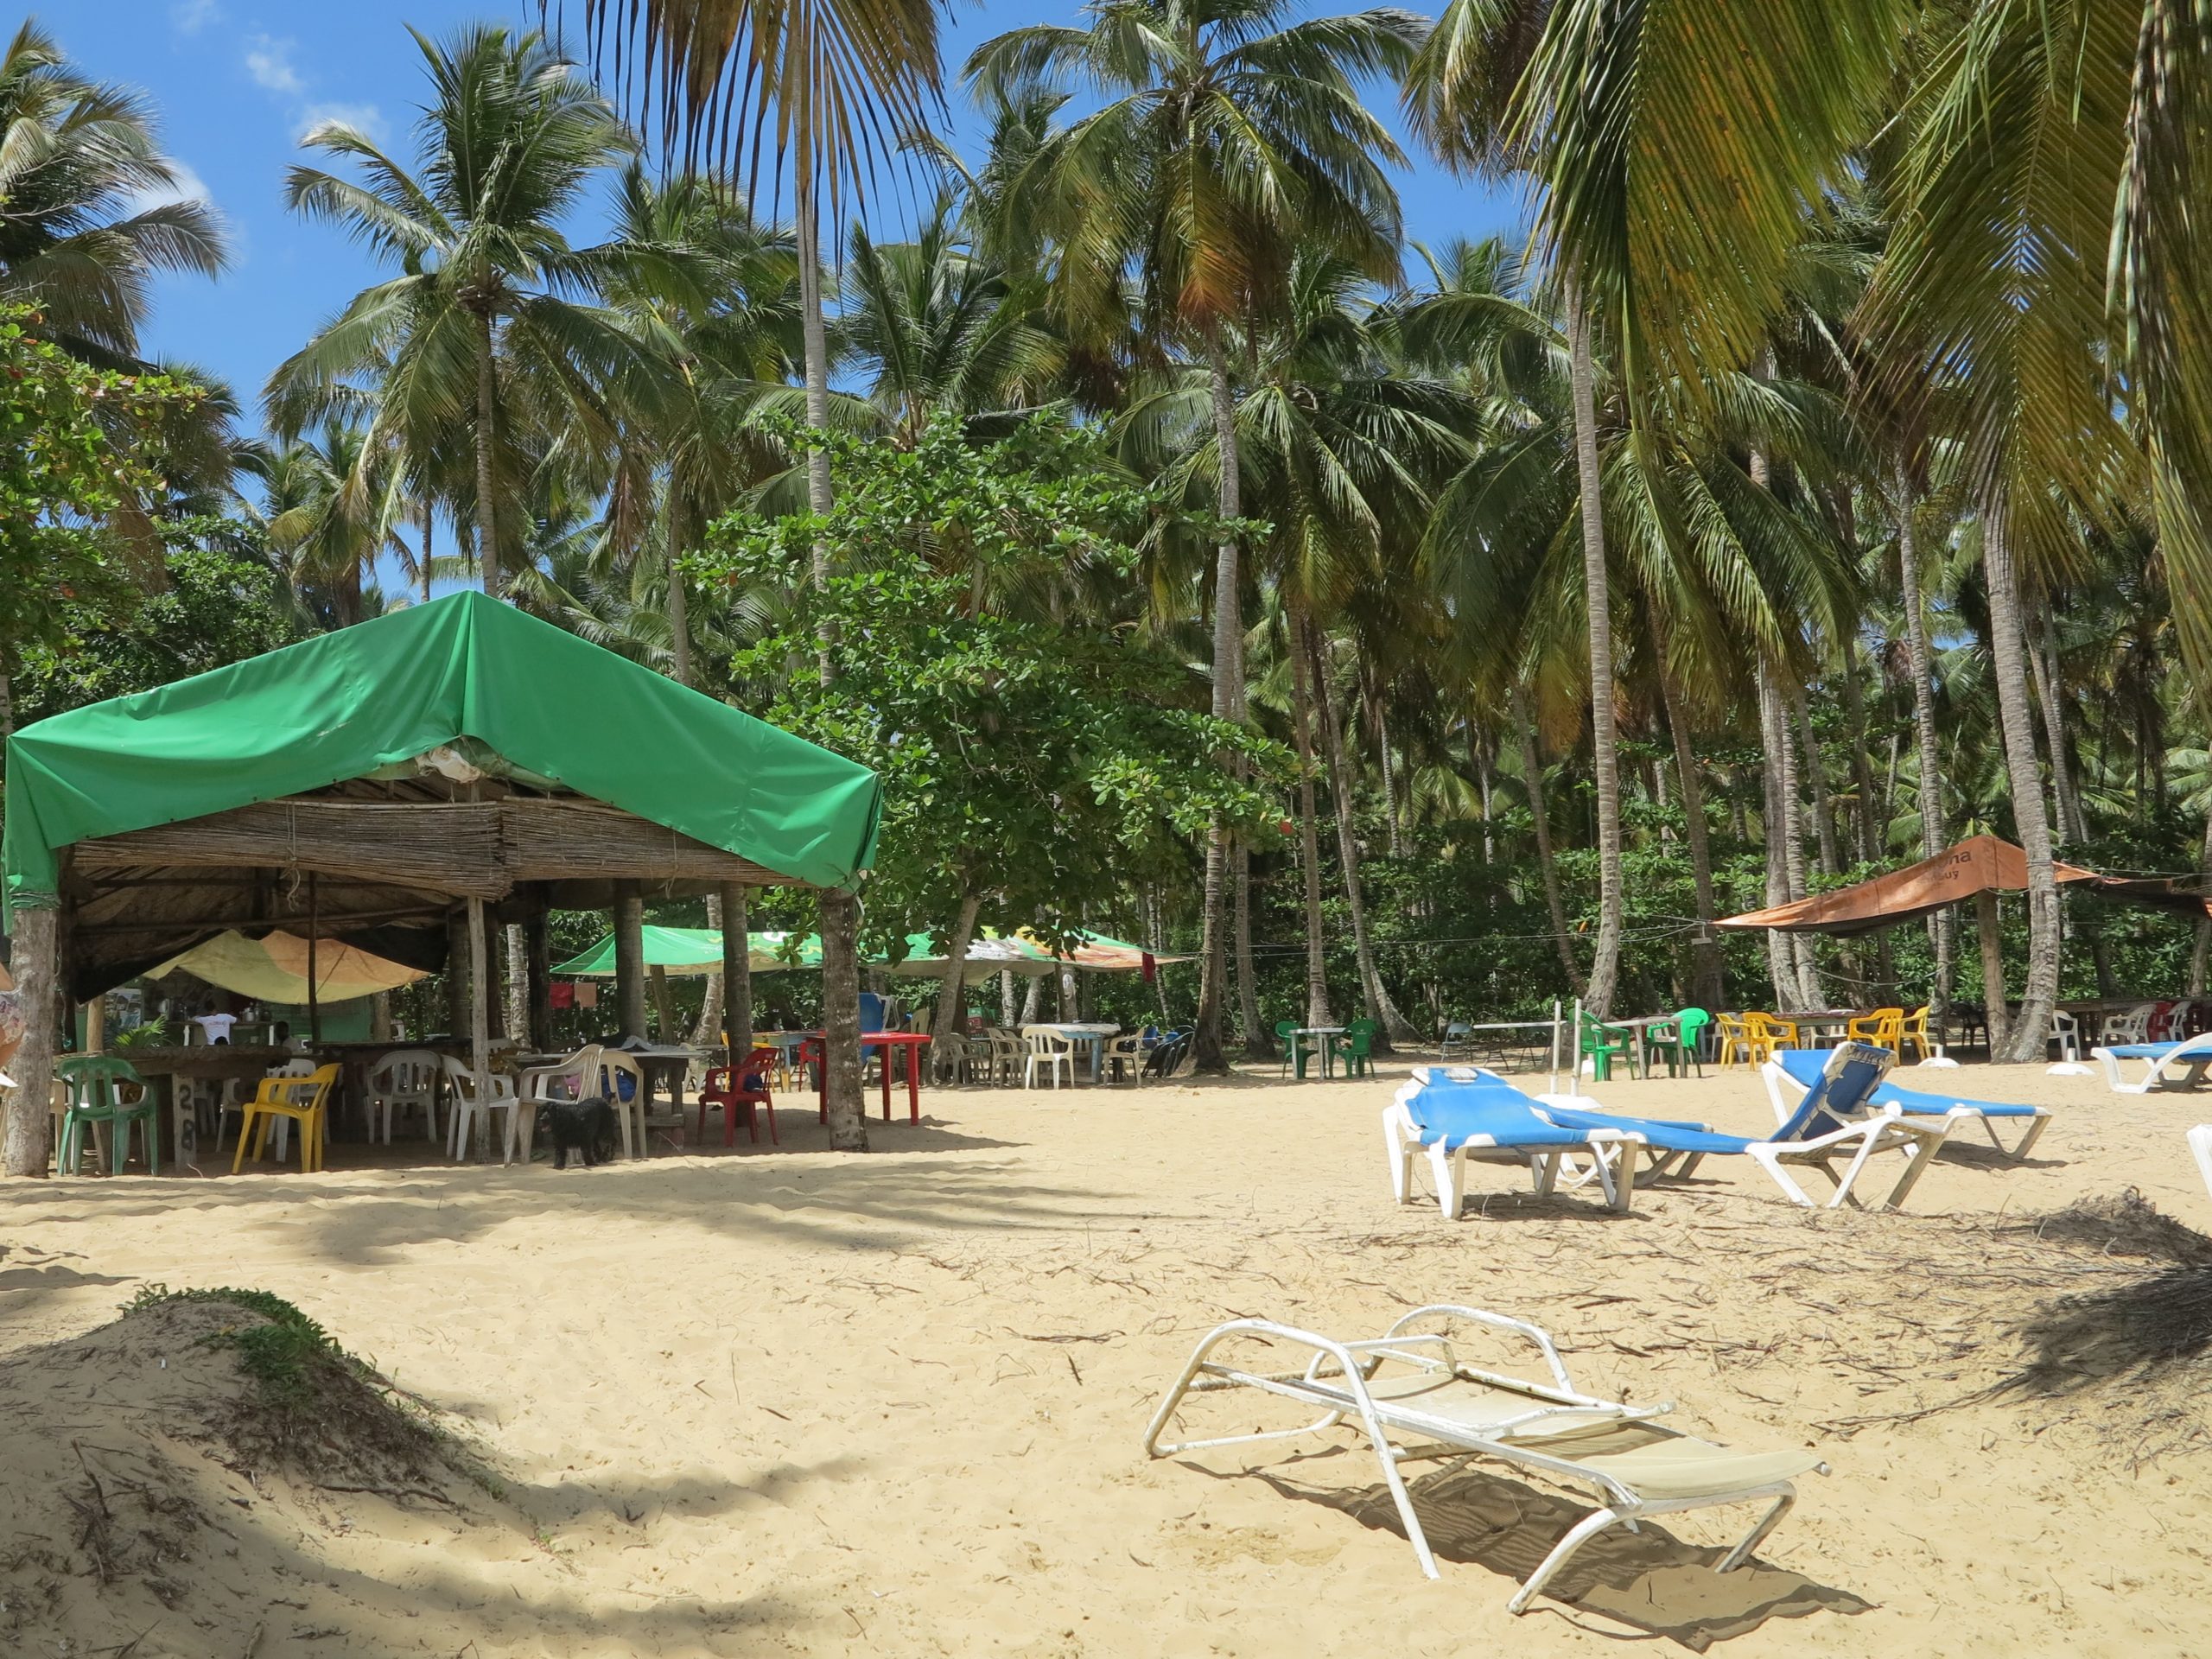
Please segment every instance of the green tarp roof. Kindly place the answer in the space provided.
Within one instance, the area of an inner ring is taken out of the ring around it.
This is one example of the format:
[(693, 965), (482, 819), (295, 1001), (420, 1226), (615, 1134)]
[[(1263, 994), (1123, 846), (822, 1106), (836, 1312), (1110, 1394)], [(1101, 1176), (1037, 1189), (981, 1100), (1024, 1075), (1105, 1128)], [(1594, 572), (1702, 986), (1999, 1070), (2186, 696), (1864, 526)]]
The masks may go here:
[[(1029, 976), (1045, 976), (1065, 966), (1099, 971), (1136, 971), (1148, 957), (1156, 963), (1192, 960), (1185, 955), (1152, 955), (1145, 948), (1086, 930), (1074, 930), (1075, 945), (1065, 954), (1058, 954), (1026, 928), (1009, 937), (986, 927), (971, 942), (963, 977), (972, 982), (1002, 970)], [(719, 930), (645, 925), (641, 930), (643, 964), (677, 974), (697, 975), (720, 971), (723, 936)], [(753, 973), (821, 967), (821, 945), (817, 935), (799, 937), (772, 931), (748, 933), (748, 966)], [(907, 954), (896, 963), (879, 951), (866, 959), (899, 976), (942, 978), (950, 967), (938, 938), (926, 931), (906, 935)], [(549, 970), (556, 975), (612, 978), (615, 974), (615, 935), (610, 931), (582, 952)]]
[(27, 727), (9, 739), (4, 845), (7, 906), (54, 902), (58, 850), (79, 841), (197, 817), (366, 776), (440, 747), (471, 740), (524, 771), (808, 884), (849, 887), (873, 861), (881, 790), (874, 772), (497, 601), (471, 591), (410, 608), (155, 690), (75, 709)]
[[(647, 924), (641, 928), (643, 964), (690, 976), (720, 971), (723, 937), (720, 930), (674, 927)], [(753, 972), (766, 972), (793, 968), (818, 969), (822, 963), (819, 937), (810, 934), (797, 939), (796, 960), (785, 957), (786, 942), (794, 937), (779, 931), (748, 933), (748, 967)], [(616, 936), (610, 931), (582, 953), (549, 969), (554, 975), (612, 978), (616, 973)]]

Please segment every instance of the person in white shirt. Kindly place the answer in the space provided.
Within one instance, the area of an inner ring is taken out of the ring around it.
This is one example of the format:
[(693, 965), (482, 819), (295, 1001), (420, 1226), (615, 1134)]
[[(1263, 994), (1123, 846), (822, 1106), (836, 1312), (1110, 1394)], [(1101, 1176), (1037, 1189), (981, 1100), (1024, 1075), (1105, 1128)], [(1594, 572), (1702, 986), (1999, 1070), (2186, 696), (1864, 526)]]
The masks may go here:
[(227, 1013), (217, 1012), (194, 1017), (194, 1022), (201, 1027), (209, 1044), (229, 1044), (231, 1031), (238, 1022), (237, 1016)]

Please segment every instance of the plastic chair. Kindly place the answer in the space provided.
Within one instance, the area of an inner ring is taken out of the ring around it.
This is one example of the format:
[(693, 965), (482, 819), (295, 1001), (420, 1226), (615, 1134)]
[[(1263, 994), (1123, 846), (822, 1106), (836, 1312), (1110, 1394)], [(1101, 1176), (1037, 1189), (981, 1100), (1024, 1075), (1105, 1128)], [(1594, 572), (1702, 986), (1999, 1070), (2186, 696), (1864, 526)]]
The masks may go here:
[(1852, 1019), (1847, 1022), (1846, 1040), (1866, 1043), (1890, 1050), (1894, 1054), (1900, 1054), (1904, 1010), (1900, 1007), (1877, 1008), (1866, 1015)]
[(2058, 1045), (2059, 1058), (2062, 1062), (2078, 1062), (2081, 1057), (2079, 1021), (2074, 1014), (2063, 1010), (2055, 1010), (2052, 1015), (2050, 1040)]
[(1718, 1066), (1722, 1071), (1732, 1069), (1739, 1060), (1746, 1065), (1756, 1064), (1751, 1039), (1745, 1019), (1724, 1013), (1713, 1016), (1719, 1036)]
[(1445, 1026), (1440, 1041), (1440, 1058), (1445, 1062), (1471, 1059), (1475, 1052), (1474, 1033), (1471, 1023), (1460, 1020), (1451, 1020)]
[(527, 1165), (531, 1160), (537, 1108), (556, 1102), (574, 1102), (589, 1097), (599, 1086), (601, 1045), (587, 1045), (557, 1064), (523, 1070), (517, 1080), (517, 1108), (510, 1116), (509, 1158)]
[(1337, 1053), (1343, 1061), (1346, 1077), (1373, 1075), (1372, 1047), (1380, 1028), (1376, 1021), (1364, 1018), (1350, 1021), (1343, 1037), (1338, 1039)]
[(757, 1112), (766, 1114), (772, 1144), (779, 1144), (767, 1079), (779, 1052), (772, 1046), (754, 1047), (741, 1066), (737, 1085), (733, 1087), (728, 1066), (710, 1067), (698, 1095), (697, 1140), (704, 1141), (706, 1114), (710, 1106), (719, 1106), (723, 1112), (725, 1147), (734, 1146), (738, 1110), (743, 1110), (750, 1140), (758, 1145)]
[(1304, 1078), (1306, 1056), (1296, 1041), (1296, 1033), (1299, 1028), (1297, 1021), (1287, 1019), (1276, 1022), (1274, 1032), (1281, 1051), (1279, 1074), (1288, 1071), (1295, 1060), (1298, 1077)]
[(1665, 1053), (1669, 1076), (1680, 1075), (1684, 1067), (1694, 1069), (1696, 1076), (1702, 1077), (1700, 1047), (1704, 1031), (1712, 1022), (1711, 1014), (1699, 1007), (1687, 1007), (1677, 1013), (1671, 1020), (1649, 1027), (1646, 1036), (1647, 1052)]
[(1632, 1033), (1622, 1028), (1607, 1026), (1586, 1011), (1581, 1014), (1582, 1028), (1581, 1055), (1592, 1061), (1593, 1081), (1610, 1081), (1611, 1060), (1618, 1055), (1629, 1059), (1632, 1076), (1637, 1069), (1636, 1047)]
[(963, 1083), (971, 1080), (976, 1058), (968, 1039), (954, 1032), (931, 1037), (928, 1051), (928, 1071), (933, 1081)]
[(434, 1140), (438, 1136), (441, 1066), (439, 1055), (427, 1050), (397, 1050), (385, 1053), (372, 1064), (368, 1074), (367, 1120), (371, 1141), (391, 1145), (393, 1116), (402, 1109), (418, 1109), (422, 1111), (424, 1139)]
[[(1896, 1052), (1901, 1061), (1905, 1058), (1904, 1050), (1907, 1046), (1916, 1047), (1920, 1059), (1926, 1059), (1940, 1052), (1940, 1046), (1936, 1043), (1929, 1031), (1929, 1005), (1923, 1005), (1903, 1018), (1899, 1027)], [(2078, 1035), (2073, 1058), (2079, 1058)]]
[(1763, 1063), (1772, 1058), (1780, 1049), (1801, 1047), (1798, 1024), (1763, 1012), (1747, 1011), (1743, 1016), (1750, 1052), (1749, 1058), (1755, 1063)]
[(259, 1161), (272, 1122), (296, 1121), (300, 1124), (300, 1167), (304, 1173), (322, 1170), (327, 1147), (327, 1101), (340, 1074), (341, 1066), (333, 1064), (316, 1068), (304, 1077), (285, 1076), (264, 1078), (253, 1099), (245, 1105), (234, 1154), (232, 1173), (240, 1173), (251, 1134), (255, 1160)]
[(1012, 1086), (1023, 1068), (1027, 1055), (1026, 1045), (1018, 1033), (995, 1028), (987, 1033), (991, 1046), (992, 1061), (996, 1080), (1001, 1086)]
[(1147, 1042), (1141, 1033), (1128, 1033), (1106, 1039), (1102, 1058), (1104, 1075), (1110, 1083), (1126, 1080), (1133, 1082), (1140, 1080)]
[(1038, 1067), (1041, 1061), (1051, 1078), (1052, 1087), (1057, 1090), (1061, 1070), (1065, 1069), (1071, 1088), (1075, 1084), (1073, 1042), (1060, 1033), (1039, 1027), (1024, 1028), (1026, 1049), (1023, 1086), (1033, 1088)]
[(606, 1097), (616, 1114), (623, 1158), (646, 1156), (645, 1103), (646, 1089), (644, 1072), (634, 1058), (615, 1048), (601, 1047), (599, 1057), (600, 1077), (597, 1092)]
[[(111, 1173), (122, 1175), (127, 1164), (130, 1127), (138, 1126), (148, 1173), (158, 1173), (159, 1108), (156, 1096), (130, 1062), (111, 1055), (72, 1056), (55, 1064), (55, 1074), (66, 1084), (68, 1104), (63, 1115), (56, 1172), (66, 1174), (79, 1173), (83, 1147), (83, 1131), (88, 1125), (104, 1128), (108, 1135)], [(136, 1096), (125, 1102), (124, 1090), (136, 1088)]]
[(441, 1056), (441, 1066), (453, 1102), (447, 1147), (448, 1156), (456, 1162), (464, 1160), (480, 1117), (485, 1122), (488, 1133), (497, 1129), (491, 1121), (495, 1114), (506, 1113), (508, 1122), (499, 1137), (503, 1162), (512, 1159), (515, 1146), (515, 1116), (518, 1105), (514, 1079), (499, 1073), (480, 1074), (455, 1056)]

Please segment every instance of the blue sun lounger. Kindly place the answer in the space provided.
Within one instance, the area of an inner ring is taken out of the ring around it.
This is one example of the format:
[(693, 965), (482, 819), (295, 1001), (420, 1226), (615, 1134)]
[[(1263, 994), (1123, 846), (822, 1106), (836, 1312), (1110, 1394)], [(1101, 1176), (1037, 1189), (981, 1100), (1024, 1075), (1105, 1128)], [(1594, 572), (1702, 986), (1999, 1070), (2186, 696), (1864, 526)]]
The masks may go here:
[[(2049, 1109), (2020, 1103), (1991, 1102), (1904, 1088), (1885, 1080), (1872, 1093), (1870, 1104), (1907, 1118), (1946, 1120), (1955, 1128), (1964, 1121), (1979, 1121), (1998, 1150), (2016, 1160), (2026, 1159), (2052, 1117)], [(1786, 1116), (1789, 1109), (1783, 1090), (1785, 1082), (1802, 1090), (1811, 1086), (1828, 1058), (1826, 1050), (1782, 1050), (1761, 1070), (1778, 1118)], [(2001, 1120), (2024, 1122), (2027, 1128), (2017, 1145), (2007, 1149), (1998, 1135), (1997, 1123)]]
[(1418, 1067), (1382, 1116), (1395, 1197), (1401, 1205), (1409, 1201), (1415, 1153), (1427, 1153), (1443, 1215), (1456, 1220), (1461, 1212), (1467, 1160), (1526, 1164), (1540, 1195), (1549, 1195), (1554, 1189), (1563, 1157), (1586, 1152), (1598, 1162), (1599, 1178), (1610, 1208), (1625, 1212), (1632, 1196), (1635, 1160), (1605, 1157), (1601, 1149), (1633, 1139), (1633, 1132), (1608, 1123), (1593, 1129), (1561, 1125), (1545, 1116), (1527, 1096), (1495, 1074), (1471, 1068)]
[[(1889, 1209), (1900, 1206), (1948, 1135), (1950, 1122), (1918, 1122), (1869, 1108), (1872, 1097), (1894, 1058), (1886, 1049), (1848, 1042), (1818, 1054), (1821, 1069), (1795, 1110), (1787, 1114), (1774, 1134), (1762, 1140), (1716, 1132), (1703, 1125), (1637, 1117), (1561, 1105), (1554, 1096), (1536, 1103), (1536, 1109), (1556, 1122), (1590, 1130), (1608, 1127), (1630, 1132), (1636, 1147), (1651, 1160), (1646, 1175), (1688, 1174), (1705, 1155), (1746, 1155), (1765, 1172), (1792, 1203), (1813, 1208), (1815, 1201), (1789, 1173), (1793, 1166), (1816, 1166), (1836, 1187), (1827, 1208), (1858, 1202), (1853, 1192), (1867, 1162), (1879, 1151), (1903, 1150), (1908, 1165), (1883, 1205)], [(1851, 1160), (1840, 1175), (1834, 1164), (1847, 1156)]]
[[(2209, 1065), (2212, 1067), (2212, 1032), (2180, 1040), (2131, 1044), (2094, 1047), (2092, 1054), (2101, 1062), (2113, 1093), (2145, 1094), (2157, 1090), (2191, 1089), (2200, 1084)], [(2132, 1084), (2122, 1080), (2121, 1060), (2140, 1060), (2146, 1065), (2144, 1076)]]

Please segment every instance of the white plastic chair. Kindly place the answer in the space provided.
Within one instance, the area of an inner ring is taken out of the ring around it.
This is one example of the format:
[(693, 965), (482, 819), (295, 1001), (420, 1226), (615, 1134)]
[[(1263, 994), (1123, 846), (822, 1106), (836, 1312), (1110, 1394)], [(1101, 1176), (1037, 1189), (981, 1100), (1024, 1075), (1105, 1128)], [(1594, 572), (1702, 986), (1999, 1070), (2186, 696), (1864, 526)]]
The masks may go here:
[(1110, 1082), (1135, 1082), (1141, 1079), (1144, 1056), (1143, 1039), (1141, 1033), (1128, 1033), (1106, 1039), (1102, 1062), (1105, 1075)]
[(367, 1112), (370, 1139), (391, 1145), (393, 1116), (402, 1109), (421, 1109), (423, 1139), (438, 1139), (441, 1065), (440, 1056), (428, 1050), (396, 1050), (379, 1057), (369, 1071)]
[(601, 1046), (588, 1044), (556, 1064), (523, 1070), (518, 1079), (518, 1109), (511, 1119), (510, 1156), (525, 1165), (531, 1162), (537, 1107), (555, 1102), (576, 1101), (590, 1097), (599, 1087)]
[(2053, 1012), (2051, 1020), (2050, 1039), (2059, 1046), (2059, 1058), (2062, 1062), (2079, 1062), (2081, 1056), (2079, 1020), (2076, 1016), (2061, 1009)]
[(2097, 1040), (2099, 1046), (2107, 1046), (2141, 1044), (2149, 1041), (2148, 1024), (2156, 1005), (2145, 1002), (2124, 1011), (2107, 1012), (2103, 1018)]
[(1057, 1090), (1061, 1070), (1066, 1070), (1070, 1086), (1074, 1087), (1073, 1042), (1063, 1033), (1039, 1027), (1024, 1027), (1023, 1037), (1026, 1046), (1024, 1087), (1034, 1088), (1038, 1067), (1041, 1061), (1052, 1080), (1052, 1086)]
[(966, 1038), (953, 1033), (931, 1038), (929, 1048), (929, 1073), (933, 1080), (963, 1084), (971, 1080), (976, 1059), (971, 1046)]
[[(646, 1155), (645, 1107), (646, 1090), (645, 1073), (633, 1058), (615, 1048), (601, 1047), (598, 1055), (599, 1080), (594, 1093), (603, 1095), (614, 1111), (620, 1133), (622, 1156), (626, 1159)], [(626, 1076), (632, 1082), (627, 1100), (622, 1096), (621, 1079)]]
[[(454, 1161), (462, 1161), (473, 1140), (479, 1117), (485, 1119), (487, 1133), (499, 1135), (504, 1163), (511, 1154), (516, 1102), (514, 1079), (496, 1072), (480, 1076), (456, 1057), (441, 1056), (441, 1065), (452, 1100), (448, 1152)], [(503, 1111), (508, 1118), (504, 1132), (490, 1120)]]

